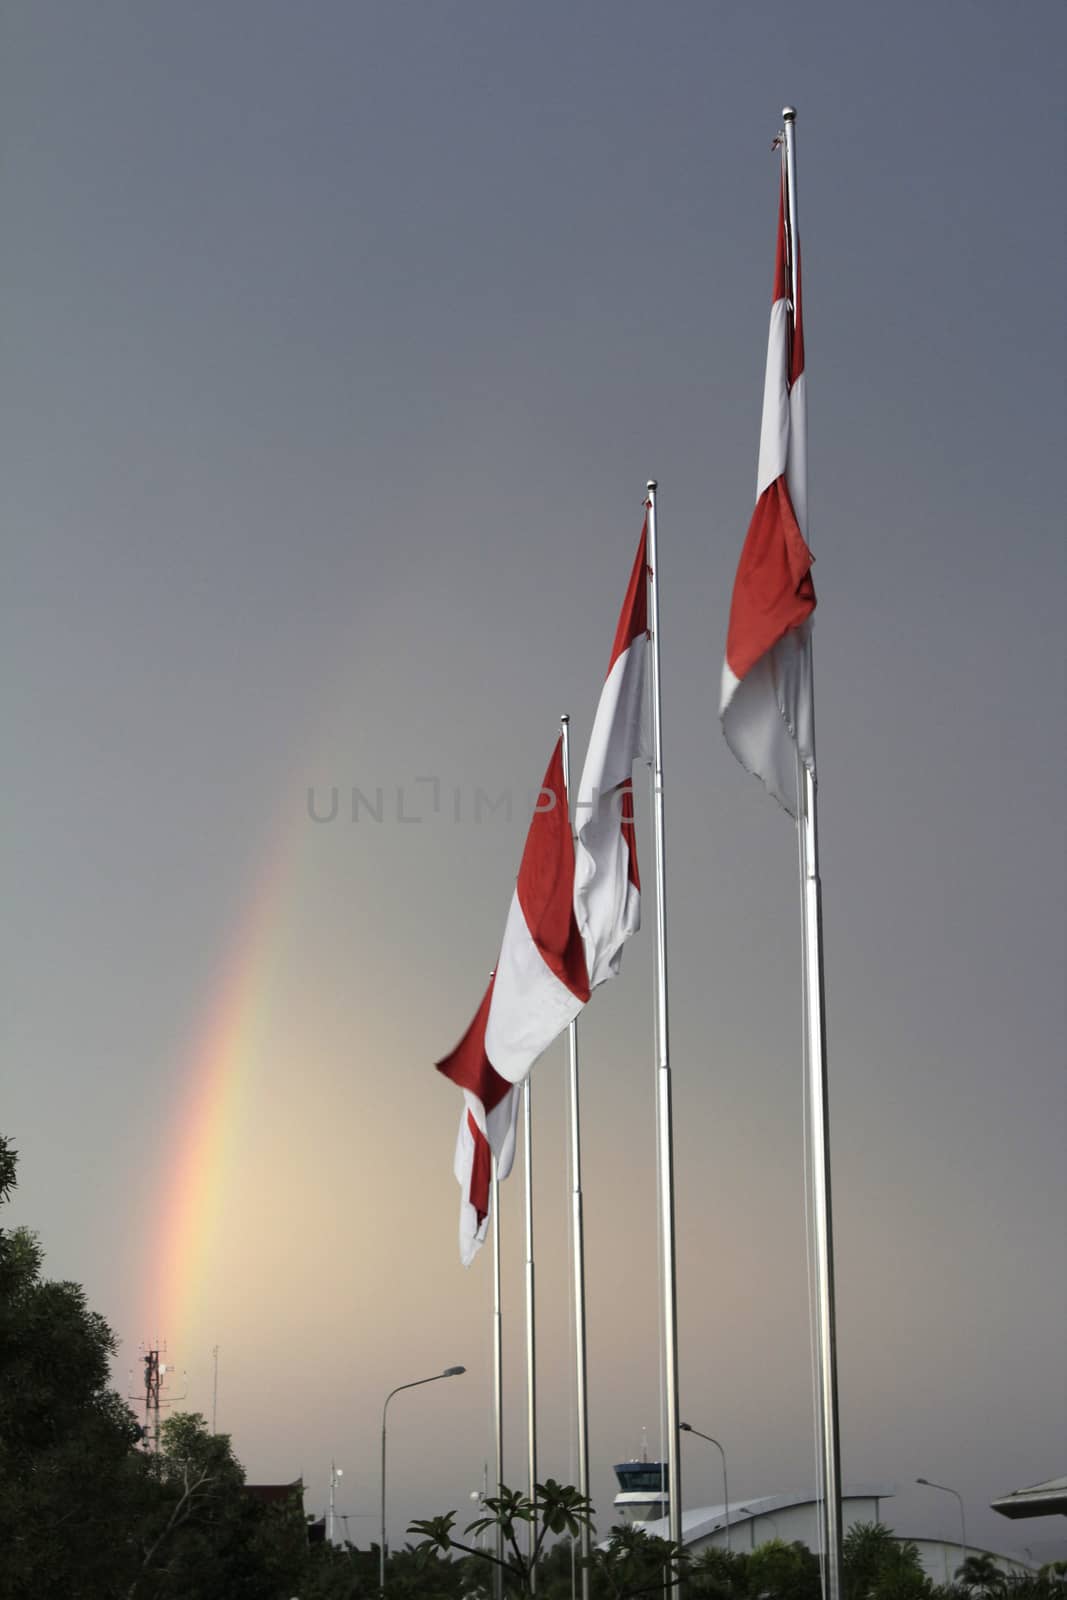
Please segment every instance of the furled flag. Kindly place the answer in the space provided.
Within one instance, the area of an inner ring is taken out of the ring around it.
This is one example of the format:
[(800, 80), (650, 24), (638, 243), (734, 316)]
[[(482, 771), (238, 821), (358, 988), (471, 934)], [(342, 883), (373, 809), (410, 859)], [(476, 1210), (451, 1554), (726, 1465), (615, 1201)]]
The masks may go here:
[(639, 756), (648, 756), (649, 741), (645, 673), (647, 634), (647, 525), (643, 528), (615, 636), (608, 673), (598, 706), (575, 805), (578, 843), (575, 876), (575, 906), (592, 988), (619, 972), (623, 944), (640, 926), (640, 886), (633, 822), (632, 765)]
[(468, 1266), (485, 1238), (488, 1220), (491, 1159), (496, 1156), (498, 1177), (507, 1177), (513, 1161), (520, 1084), (536, 1060), (579, 1013), (590, 992), (585, 956), (574, 913), (574, 855), (560, 739), (549, 763), (530, 827), (507, 920), (498, 964), (475, 1018), (455, 1050), (436, 1066), (465, 1092), (453, 1168), (461, 1189), (460, 1255)]
[(725, 738), (742, 765), (757, 776), (790, 814), (797, 815), (797, 756), (814, 775), (814, 751), (810, 621), (816, 602), (810, 570), (813, 558), (806, 542), (806, 437), (804, 359), (798, 243), (795, 239), (797, 304), (792, 305), (788, 263), (784, 181), (780, 195), (774, 286), (766, 370), (755, 510), (744, 543), (734, 584), (723, 674), (720, 712)]

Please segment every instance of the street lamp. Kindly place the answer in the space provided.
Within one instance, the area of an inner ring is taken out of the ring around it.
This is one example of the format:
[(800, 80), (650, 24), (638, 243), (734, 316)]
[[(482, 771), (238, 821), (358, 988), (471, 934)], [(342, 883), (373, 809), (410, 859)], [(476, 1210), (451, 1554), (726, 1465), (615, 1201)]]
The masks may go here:
[(728, 1554), (731, 1549), (730, 1516), (728, 1493), (726, 1455), (723, 1448), (717, 1439), (694, 1428), (686, 1422), (681, 1422), (679, 1426), (680, 1430), (694, 1434), (713, 1444), (719, 1450), (722, 1460), (724, 1499), (724, 1507), (726, 1526), (726, 1546)]
[(331, 1546), (334, 1542), (335, 1520), (335, 1495), (336, 1481), (343, 1476), (343, 1469), (336, 1467), (335, 1463), (331, 1460), (330, 1490), (327, 1541)]
[(403, 1390), (465, 1373), (466, 1367), (457, 1364), (429, 1377), (398, 1386), (388, 1393), (383, 1406), (381, 1444), (381, 1532), (380, 1555), (380, 1589), (383, 1595), (385, 1591), (386, 1536), (386, 1415), (389, 1402), (395, 1394)]
[(935, 1483), (923, 1477), (918, 1477), (915, 1483), (941, 1490), (955, 1496), (959, 1503), (961, 1523), (961, 1564), (965, 1564), (967, 1560), (967, 1545), (963, 1499), (959, 1492), (948, 1486)]

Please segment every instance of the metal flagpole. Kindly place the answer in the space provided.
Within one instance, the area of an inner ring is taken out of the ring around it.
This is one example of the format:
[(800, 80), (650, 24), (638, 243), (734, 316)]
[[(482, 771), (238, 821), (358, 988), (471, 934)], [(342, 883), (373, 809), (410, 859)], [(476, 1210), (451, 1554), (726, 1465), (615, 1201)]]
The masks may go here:
[[(581, 1170), (577, 1019), (568, 1028), (569, 1058), (569, 1092), (572, 1200), (572, 1262), (574, 1283), (577, 1440), (579, 1491), (583, 1497), (589, 1497), (589, 1470), (584, 1235)], [(580, 1532), (580, 1551), (582, 1559), (581, 1584), (582, 1600), (589, 1600), (591, 1541), (589, 1525), (583, 1522)], [(563, 775), (569, 805), (570, 787), (570, 751), (569, 714), (561, 715)]]
[[(806, 1128), (808, 1143), (815, 1260), (817, 1371), (817, 1424), (823, 1482), (826, 1540), (825, 1592), (828, 1600), (841, 1600), (842, 1528), (829, 1123), (821, 890), (818, 856), (817, 796), (816, 778), (797, 752), (798, 840), (801, 885), (805, 1042)], [(794, 318), (797, 312), (799, 291), (795, 137), (795, 108), (783, 108), (786, 181), (787, 237)], [(811, 741), (813, 760), (815, 748), (813, 711)]]
[[(662, 1244), (663, 1301), (669, 1489), (669, 1536), (673, 1544), (682, 1544), (682, 1503), (679, 1438), (677, 1310), (673, 1138), (668, 1033), (665, 863), (657, 510), (657, 482), (651, 479), (647, 484), (647, 547), (650, 579), (649, 598), (652, 674), (653, 764), (652, 773), (656, 877), (657, 947), (656, 1065), (657, 1124), (660, 1182), (660, 1221)], [(676, 1578), (671, 1587), (677, 1595), (681, 1590)]]
[[(491, 1204), (493, 1220), (494, 1251), (493, 1294), (494, 1388), (494, 1421), (496, 1464), (496, 1495), (499, 1496), (503, 1481), (503, 1368), (502, 1335), (499, 1182), (495, 1155), (492, 1161), (491, 1184)], [(497, 1600), (503, 1600), (503, 1564), (494, 1567), (494, 1593)], [(500, 1564), (504, 1560), (503, 1528), (498, 1523), (496, 1533), (496, 1554)]]
[[(527, 1357), (527, 1423), (529, 1499), (534, 1503), (536, 1496), (537, 1470), (536, 1361), (535, 1326), (535, 1279), (534, 1275), (531, 1083), (529, 1073), (523, 1083), (525, 1198), (526, 1343)], [(537, 1529), (536, 1517), (528, 1523), (528, 1551), (531, 1563), (536, 1542)], [(531, 1587), (535, 1587), (535, 1580), (531, 1570)]]

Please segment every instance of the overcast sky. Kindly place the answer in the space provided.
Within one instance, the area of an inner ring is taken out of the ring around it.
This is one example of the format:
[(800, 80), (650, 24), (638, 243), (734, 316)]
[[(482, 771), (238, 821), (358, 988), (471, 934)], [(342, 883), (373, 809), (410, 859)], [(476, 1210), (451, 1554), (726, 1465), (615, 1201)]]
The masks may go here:
[[(466, 1028), (495, 958), (535, 787), (566, 709), (581, 760), (638, 534), (645, 478), (659, 478), (682, 1416), (724, 1442), (737, 1497), (808, 1489), (814, 1478), (803, 1231), (798, 900), (792, 828), (723, 745), (716, 706), (732, 576), (753, 500), (774, 234), (780, 106), (796, 104), (809, 389), (810, 471), (844, 1481), (899, 1485), (884, 1511), (903, 1532), (956, 1534), (955, 1501), (912, 1483), (921, 1474), (961, 1490), (972, 1543), (1022, 1550), (1058, 1533), (1047, 1522), (1010, 1525), (985, 1509), (994, 1496), (1065, 1471), (1064, 700), (1062, 6), (1050, 4), (489, 3), (11, 0), (0, 81), (6, 860), (6, 1061), (2, 1123), (23, 1157), (15, 1218), (41, 1230), (51, 1274), (80, 1280), (122, 1340), (118, 1382), (158, 1334), (179, 1370), (173, 1392), (211, 1417), (214, 1346), (219, 1348), (218, 1418), (255, 1481), (306, 1477), (309, 1510), (323, 1508), (331, 1457), (346, 1469), (338, 1503), (359, 1543), (375, 1534), (381, 1401), (391, 1387), (462, 1362), (467, 1376), (397, 1398), (390, 1411), (390, 1528), (466, 1503), (491, 1449), (490, 1259), (459, 1267), (451, 1160), (459, 1096), (431, 1068)], [(650, 915), (582, 1022), (593, 1486), (603, 1530), (611, 1524), (612, 1462), (659, 1448)], [(573, 1479), (563, 1046), (534, 1069), (542, 1471)], [(504, 1194), (507, 1477), (523, 1481), (521, 1170)], [(685, 1441), (685, 1503), (718, 1499), (717, 1455)], [(383, 818), (351, 820), (351, 787), (383, 792)], [(516, 801), (474, 822), (475, 788)], [(652, 884), (647, 802), (638, 776), (645, 883)], [(325, 807), (337, 784), (338, 819), (311, 820), (308, 787)]]

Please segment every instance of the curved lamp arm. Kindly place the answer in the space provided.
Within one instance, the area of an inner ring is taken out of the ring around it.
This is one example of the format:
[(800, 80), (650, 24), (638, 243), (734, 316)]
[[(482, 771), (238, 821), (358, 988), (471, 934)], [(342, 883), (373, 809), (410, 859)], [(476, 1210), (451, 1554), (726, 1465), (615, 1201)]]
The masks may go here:
[(388, 1393), (383, 1404), (381, 1442), (381, 1498), (380, 1589), (383, 1595), (385, 1591), (386, 1534), (386, 1417), (388, 1405), (393, 1396), (401, 1391), (453, 1376), (465, 1374), (466, 1369), (463, 1365), (449, 1366), (441, 1372), (422, 1379), (399, 1385)]
[(680, 1430), (693, 1434), (704, 1439), (714, 1445), (719, 1451), (722, 1460), (725, 1522), (726, 1526), (726, 1543), (727, 1553), (731, 1548), (730, 1517), (726, 1456), (724, 1448), (717, 1439), (696, 1429), (686, 1422), (680, 1422), (679, 1426)]
[(967, 1560), (967, 1544), (964, 1505), (962, 1495), (957, 1491), (949, 1486), (939, 1484), (922, 1477), (917, 1477), (916, 1483), (925, 1486), (932, 1487), (954, 1495), (959, 1504), (961, 1523), (961, 1558), (964, 1565)]

